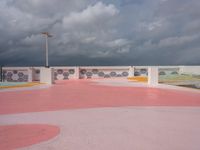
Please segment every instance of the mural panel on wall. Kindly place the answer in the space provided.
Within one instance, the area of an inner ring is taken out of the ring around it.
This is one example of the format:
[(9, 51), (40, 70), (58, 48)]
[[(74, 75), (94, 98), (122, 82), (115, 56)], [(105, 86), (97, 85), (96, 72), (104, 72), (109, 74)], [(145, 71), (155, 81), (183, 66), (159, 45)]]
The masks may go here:
[(69, 69), (65, 68), (67, 69), (54, 69), (54, 79), (57, 80), (67, 80), (71, 78), (73, 78), (73, 77), (75, 73), (75, 69)]
[(161, 69), (160, 67), (159, 71), (159, 75), (175, 75), (179, 74), (179, 70), (181, 69), (177, 68), (163, 68)]
[(135, 68), (134, 71), (134, 76), (148, 76), (148, 69), (146, 68)]
[(124, 77), (128, 77), (129, 73), (128, 74), (128, 70), (111, 69), (86, 69), (82, 68), (81, 70), (80, 68), (80, 78), (83, 78), (81, 79), (86, 78), (109, 78)]
[[(126, 78), (129, 76), (129, 67), (95, 67), (80, 67), (79, 74), (80, 79), (101, 78), (115, 78), (119, 77)], [(28, 82), (28, 79), (30, 67), (18, 68), (10, 67), (12, 68), (7, 67), (9, 68), (3, 68), (3, 75), (4, 81), (13, 82)], [(76, 75), (75, 71), (76, 67), (54, 67), (54, 76), (55, 80), (66, 80), (71, 79), (76, 77)], [(159, 68), (159, 75), (174, 75), (179, 74), (180, 67), (170, 68), (164, 67), (166, 68)], [(134, 68), (134, 75), (137, 76), (148, 76), (148, 68), (146, 67), (138, 66)], [(32, 77), (33, 81), (40, 81), (40, 67), (32, 67)]]
[(3, 70), (3, 75), (4, 81), (13, 82), (28, 82), (28, 70), (23, 70), (17, 69), (19, 70)]
[(32, 79), (34, 81), (40, 81), (40, 69), (38, 67), (37, 69), (33, 69), (33, 73), (32, 76), (33, 74)]

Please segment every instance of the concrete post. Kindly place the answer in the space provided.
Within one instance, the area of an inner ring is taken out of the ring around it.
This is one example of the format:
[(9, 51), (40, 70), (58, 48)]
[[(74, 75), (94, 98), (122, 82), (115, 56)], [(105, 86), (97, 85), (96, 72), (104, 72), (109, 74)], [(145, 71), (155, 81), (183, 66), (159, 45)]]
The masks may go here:
[(51, 85), (54, 83), (54, 73), (52, 68), (41, 68), (40, 71), (40, 81), (41, 83), (45, 83)]
[(135, 67), (131, 66), (129, 68), (129, 74), (128, 78), (134, 77), (134, 68)]
[(32, 68), (28, 68), (28, 82), (32, 82), (33, 80), (33, 69)]
[(3, 82), (3, 68), (4, 67), (0, 66), (0, 82)]
[(46, 34), (46, 49), (45, 53), (46, 59), (46, 67), (49, 67), (48, 52), (48, 34)]
[(154, 66), (152, 67), (148, 67), (148, 84), (151, 86), (157, 86), (158, 84), (158, 76), (159, 78), (158, 73), (158, 67)]
[(79, 71), (80, 73), (79, 67), (75, 67), (75, 77), (73, 78), (77, 79), (81, 78), (80, 77)]
[(179, 66), (179, 74), (185, 73), (184, 72), (184, 68), (186, 67), (182, 66)]

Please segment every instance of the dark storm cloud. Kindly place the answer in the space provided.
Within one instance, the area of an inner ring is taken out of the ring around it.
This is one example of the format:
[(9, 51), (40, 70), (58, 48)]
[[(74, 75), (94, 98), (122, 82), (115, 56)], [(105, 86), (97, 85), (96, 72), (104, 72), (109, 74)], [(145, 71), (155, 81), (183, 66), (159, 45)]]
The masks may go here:
[(50, 59), (50, 64), (55, 65), (153, 65), (200, 64), (200, 2), (197, 0), (140, 0), (111, 0), (107, 1), (85, 0), (41, 0), (0, 0), (0, 64), (9, 65), (18, 65), (22, 66), (31, 65), (44, 65), (44, 59), (45, 39), (39, 34), (43, 31), (48, 31), (54, 35), (49, 41)]

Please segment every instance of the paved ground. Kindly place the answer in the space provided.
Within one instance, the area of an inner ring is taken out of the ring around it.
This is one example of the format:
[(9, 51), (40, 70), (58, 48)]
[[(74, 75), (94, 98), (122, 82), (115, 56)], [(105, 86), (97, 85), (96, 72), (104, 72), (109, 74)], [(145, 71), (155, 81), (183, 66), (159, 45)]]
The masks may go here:
[(27, 146), (31, 145), (44, 141), (46, 141), (54, 137), (59, 134), (60, 130), (59, 127), (50, 125), (40, 124), (21, 124), (22, 120), (19, 123), (19, 124), (14, 123), (14, 125), (5, 125), (0, 126), (0, 149), (2, 150), (6, 150), (18, 148)]
[(105, 108), (85, 109), (49, 112), (28, 113), (22, 114), (0, 116), (1, 124), (15, 124), (19, 123), (30, 124), (34, 123), (41, 124), (51, 124), (60, 127), (60, 135), (53, 139), (33, 146), (24, 148), (24, 150), (75, 150), (79, 149), (84, 150), (123, 150), (121, 149), (130, 150), (134, 149), (143, 150), (199, 150), (200, 146), (199, 142), (200, 136), (200, 123), (199, 119), (200, 115), (200, 109), (191, 107), (125, 107), (121, 108)]
[[(84, 150), (122, 150), (120, 149), (129, 150), (135, 149), (138, 150), (189, 150), (199, 150), (200, 146), (199, 142), (200, 136), (200, 93), (197, 91), (181, 89), (175, 90), (170, 87), (166, 89), (162, 86), (158, 88), (149, 88), (145, 85), (134, 84), (123, 81), (113, 81), (109, 80), (105, 81), (98, 81), (99, 83), (84, 81), (75, 81), (61, 82), (50, 88), (38, 90), (18, 91), (0, 92), (0, 125), (30, 124), (47, 125), (52, 125), (60, 128), (60, 134), (52, 139), (23, 149), (38, 150), (75, 150), (79, 149)], [(0, 129), (0, 137), (2, 137), (2, 132)]]
[(185, 91), (170, 89), (152, 88), (144, 87), (144, 85), (135, 87), (128, 87), (127, 83), (124, 84), (124, 86), (116, 86), (116, 82), (112, 81), (113, 86), (98, 85), (94, 82), (82, 81), (67, 81), (58, 83), (53, 86), (49, 88), (38, 90), (16, 91), (0, 92), (1, 101), (0, 99), (0, 114), (6, 114), (26, 112), (30, 112), (47, 111), (54, 110), (86, 108), (110, 107), (133, 106), (196, 106), (194, 107), (200, 106), (200, 92), (195, 92)]

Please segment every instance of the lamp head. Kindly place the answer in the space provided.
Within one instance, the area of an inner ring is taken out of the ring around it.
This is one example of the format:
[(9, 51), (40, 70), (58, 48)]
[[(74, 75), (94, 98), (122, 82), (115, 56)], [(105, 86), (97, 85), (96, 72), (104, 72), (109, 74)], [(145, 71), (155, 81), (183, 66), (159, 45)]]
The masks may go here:
[(46, 35), (48, 37), (53, 37), (53, 35), (52, 35), (47, 32), (43, 32), (40, 34)]

